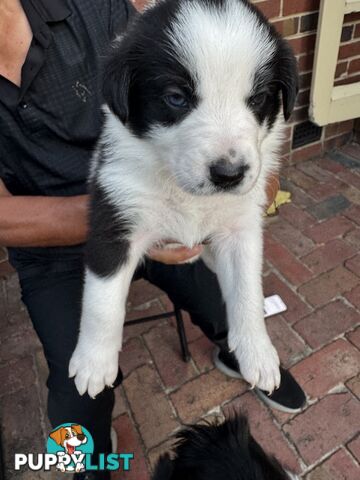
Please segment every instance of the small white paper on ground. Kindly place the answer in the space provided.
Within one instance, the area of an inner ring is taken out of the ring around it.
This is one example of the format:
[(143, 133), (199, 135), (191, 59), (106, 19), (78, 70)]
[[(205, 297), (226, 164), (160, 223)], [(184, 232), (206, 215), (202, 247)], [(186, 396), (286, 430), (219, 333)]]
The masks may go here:
[(284, 312), (288, 309), (286, 305), (279, 295), (271, 295), (273, 296), (266, 297), (264, 301), (264, 312), (265, 318), (267, 318)]

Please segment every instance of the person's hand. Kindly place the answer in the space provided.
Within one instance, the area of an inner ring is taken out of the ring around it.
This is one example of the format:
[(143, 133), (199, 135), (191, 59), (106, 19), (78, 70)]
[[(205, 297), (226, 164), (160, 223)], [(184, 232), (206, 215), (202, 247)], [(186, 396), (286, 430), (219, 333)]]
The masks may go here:
[(203, 248), (202, 245), (198, 245), (193, 248), (189, 248), (182, 246), (172, 249), (161, 247), (153, 247), (147, 252), (147, 256), (152, 260), (166, 264), (171, 265), (184, 263), (199, 255), (202, 251)]

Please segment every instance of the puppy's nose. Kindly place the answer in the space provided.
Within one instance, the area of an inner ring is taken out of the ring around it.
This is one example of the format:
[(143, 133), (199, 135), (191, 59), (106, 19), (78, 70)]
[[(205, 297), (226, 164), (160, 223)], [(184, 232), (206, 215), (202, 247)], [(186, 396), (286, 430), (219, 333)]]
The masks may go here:
[(85, 435), (83, 434), (77, 434), (77, 436), (78, 440), (83, 441), (85, 439)]
[(228, 189), (236, 187), (243, 179), (246, 171), (249, 167), (243, 161), (234, 163), (232, 163), (226, 158), (221, 158), (210, 166), (210, 178), (213, 184), (224, 189)]

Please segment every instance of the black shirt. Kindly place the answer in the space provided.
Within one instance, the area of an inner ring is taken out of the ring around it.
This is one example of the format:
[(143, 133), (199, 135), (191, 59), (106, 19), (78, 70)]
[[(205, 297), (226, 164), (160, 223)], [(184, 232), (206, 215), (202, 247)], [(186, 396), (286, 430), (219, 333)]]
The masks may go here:
[[(132, 4), (126, 0), (21, 0), (33, 33), (33, 39), (22, 70), (21, 87), (15, 85), (0, 75), (0, 177), (13, 195), (31, 195), (64, 196), (86, 194), (86, 179), (90, 160), (101, 126), (101, 89), (99, 83), (102, 62), (108, 51), (111, 40), (125, 29), (130, 15), (133, 11)], [(66, 259), (81, 255), (82, 246), (71, 247), (41, 248), (9, 248), (10, 261), (19, 270), (54, 259)]]

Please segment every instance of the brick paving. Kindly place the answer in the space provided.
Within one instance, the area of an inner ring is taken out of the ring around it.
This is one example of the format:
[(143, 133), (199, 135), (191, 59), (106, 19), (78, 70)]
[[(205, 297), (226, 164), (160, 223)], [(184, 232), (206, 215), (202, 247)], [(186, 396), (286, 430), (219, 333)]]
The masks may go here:
[[(249, 414), (254, 435), (270, 451), (308, 480), (353, 480), (359, 478), (360, 446), (359, 428), (360, 424), (360, 256), (360, 146), (353, 144), (314, 160), (305, 161), (283, 169), (282, 186), (292, 192), (293, 202), (282, 207), (278, 216), (268, 220), (265, 237), (264, 289), (266, 294), (280, 294), (289, 307), (283, 315), (267, 319), (268, 328), (284, 365), (289, 368), (305, 390), (308, 398), (308, 408), (296, 415), (284, 414), (268, 408), (250, 391), (244, 382), (228, 379), (214, 368), (211, 358), (212, 348), (210, 343), (185, 315), (192, 360), (186, 365), (181, 359), (174, 319), (125, 328), (125, 345), (119, 359), (125, 376), (123, 384), (116, 392), (114, 426), (118, 434), (119, 448), (135, 451), (136, 459), (131, 473), (114, 475), (113, 479), (147, 480), (158, 455), (169, 447), (171, 434), (183, 424), (214, 416), (225, 417), (231, 409), (245, 409)], [(47, 370), (42, 351), (20, 299), (17, 279), (6, 261), (6, 254), (0, 250), (0, 308), (2, 320), (2, 331), (0, 347), (0, 386), (3, 447), (8, 479), (50, 479), (47, 474), (15, 475), (11, 470), (14, 452), (42, 452), (49, 429), (45, 411)], [(128, 307), (128, 318), (163, 312), (170, 308), (168, 298), (156, 288), (140, 280), (132, 286)]]

